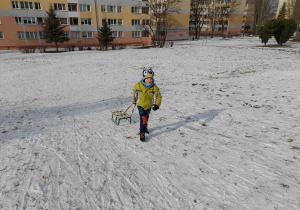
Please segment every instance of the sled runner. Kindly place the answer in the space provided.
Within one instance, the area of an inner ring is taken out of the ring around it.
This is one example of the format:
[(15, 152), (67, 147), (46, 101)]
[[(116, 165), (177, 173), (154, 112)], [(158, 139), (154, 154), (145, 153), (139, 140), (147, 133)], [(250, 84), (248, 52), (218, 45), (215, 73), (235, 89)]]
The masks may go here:
[(126, 113), (127, 111), (133, 104), (131, 104), (126, 110), (126, 111), (121, 110), (111, 111), (112, 113), (112, 121), (117, 125), (119, 125), (121, 120), (129, 120), (130, 124), (131, 123), (131, 119), (133, 112), (136, 105), (134, 105), (134, 107), (133, 107), (131, 115), (130, 115)]

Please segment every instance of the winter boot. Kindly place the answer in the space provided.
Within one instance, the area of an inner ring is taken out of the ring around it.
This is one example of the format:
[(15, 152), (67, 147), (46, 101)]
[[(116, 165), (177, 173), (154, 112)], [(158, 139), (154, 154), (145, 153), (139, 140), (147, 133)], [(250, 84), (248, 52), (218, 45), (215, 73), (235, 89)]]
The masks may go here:
[(145, 140), (145, 133), (142, 133), (141, 131), (140, 135), (140, 139), (143, 143)]
[(149, 134), (148, 127), (148, 125), (145, 130), (145, 133)]

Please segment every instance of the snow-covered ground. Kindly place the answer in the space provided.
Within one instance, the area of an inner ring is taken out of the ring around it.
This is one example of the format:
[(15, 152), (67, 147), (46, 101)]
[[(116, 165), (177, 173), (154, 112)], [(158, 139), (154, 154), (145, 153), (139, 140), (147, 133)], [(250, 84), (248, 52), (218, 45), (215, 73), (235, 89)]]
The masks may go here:
[[(205, 210), (224, 209), (229, 210), (264, 209), (300, 210), (300, 94), (300, 44), (289, 42), (290, 47), (278, 48), (263, 48), (258, 38), (216, 39), (175, 42), (174, 48), (154, 49), (129, 49), (113, 51), (82, 51), (53, 54), (0, 53), (0, 209), (68, 209), (72, 210), (103, 209), (119, 210), (150, 209), (160, 210), (189, 209)], [(131, 103), (133, 85), (141, 79), (143, 67), (154, 67), (156, 84), (160, 87), (163, 98), (160, 109), (150, 114), (150, 132), (145, 143), (140, 142), (138, 134), (139, 116), (135, 109), (132, 123), (123, 120), (118, 127), (111, 120), (111, 110), (126, 109)]]

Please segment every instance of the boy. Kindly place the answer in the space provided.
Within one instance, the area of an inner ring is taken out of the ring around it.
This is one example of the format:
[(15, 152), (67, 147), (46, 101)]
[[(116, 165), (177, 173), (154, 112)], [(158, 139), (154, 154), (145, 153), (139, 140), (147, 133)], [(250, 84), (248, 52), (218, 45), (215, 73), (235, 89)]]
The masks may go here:
[[(136, 104), (139, 98), (138, 107), (140, 118), (140, 140), (144, 142), (145, 140), (145, 133), (149, 134), (147, 126), (148, 124), (149, 115), (151, 110), (151, 107), (154, 111), (158, 110), (161, 103), (162, 97), (160, 93), (159, 89), (154, 82), (154, 73), (152, 69), (153, 68), (147, 69), (144, 68), (143, 72), (143, 76), (142, 80), (135, 84), (133, 92), (133, 104)], [(155, 97), (156, 101), (153, 107), (153, 100), (155, 94)]]

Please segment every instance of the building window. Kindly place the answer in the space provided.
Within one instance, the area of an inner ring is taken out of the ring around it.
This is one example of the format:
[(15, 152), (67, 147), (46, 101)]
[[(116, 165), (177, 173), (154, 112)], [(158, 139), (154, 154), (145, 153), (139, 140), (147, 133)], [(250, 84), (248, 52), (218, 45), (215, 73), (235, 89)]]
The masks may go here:
[(43, 31), (39, 31), (39, 35), (40, 39), (44, 39), (44, 32)]
[(78, 25), (78, 18), (70, 18), (70, 25)]
[(122, 6), (118, 6), (118, 13), (124, 12), (123, 11), (123, 10)]
[(140, 25), (140, 20), (138, 19), (132, 19), (132, 25)]
[(22, 9), (33, 9), (33, 3), (31, 2), (24, 1), (20, 1), (21, 10)]
[(38, 39), (39, 38), (37, 32), (25, 32), (26, 34), (26, 38), (29, 39)]
[(142, 25), (145, 26), (145, 25), (149, 25), (149, 20), (147, 19), (143, 19), (142, 21)]
[(21, 39), (38, 39), (39, 37), (37, 32), (25, 32), (21, 31), (23, 32), (18, 31), (17, 34), (18, 34), (18, 38)]
[(55, 10), (59, 10), (66, 11), (66, 5), (65, 4), (55, 3), (54, 4), (54, 8)]
[(135, 38), (141, 37), (141, 32), (139, 31), (132, 31), (132, 37)]
[(16, 24), (22, 24), (23, 22), (22, 23), (22, 18), (20, 17), (15, 17), (15, 20)]
[(116, 31), (112, 31), (112, 37), (114, 37), (114, 38), (118, 37), (118, 32)]
[(116, 12), (116, 6), (107, 6), (107, 11), (110, 12)]
[(106, 5), (101, 5), (101, 12), (107, 12), (106, 7)]
[(37, 21), (38, 25), (43, 25), (44, 23), (43, 18), (41, 17), (37, 17)]
[(142, 32), (142, 37), (149, 37), (149, 31), (145, 30), (143, 31)]
[(18, 1), (11, 1), (12, 5), (12, 8), (17, 9), (19, 8)]
[(37, 10), (41, 10), (41, 3), (39, 2), (34, 2), (35, 8)]
[(77, 4), (68, 4), (68, 10), (71, 12), (77, 12)]
[(81, 25), (91, 25), (91, 18), (81, 18)]
[(93, 38), (93, 32), (89, 31), (83, 31), (82, 33), (82, 37), (85, 38)]
[(68, 25), (68, 19), (66, 18), (59, 18), (60, 24), (63, 25)]
[(21, 39), (25, 39), (25, 33), (23, 32), (18, 31), (17, 34), (18, 34), (18, 38)]
[(118, 19), (118, 25), (123, 25), (123, 19)]
[(142, 9), (142, 13), (145, 14), (149, 14), (149, 7), (143, 7)]
[(132, 7), (132, 13), (140, 13), (141, 9), (140, 11), (140, 7)]
[(87, 12), (91, 11), (90, 6), (91, 5), (81, 4), (80, 5), (80, 11), (83, 12)]
[(71, 38), (74, 39), (80, 39), (80, 32), (78, 31), (71, 31)]
[(118, 37), (122, 38), (123, 37), (124, 37), (123, 31), (118, 31)]
[(35, 17), (23, 17), (23, 21), (24, 25), (35, 25), (36, 23)]
[(117, 19), (108, 19), (107, 21), (109, 25), (117, 25)]
[(4, 39), (3, 31), (2, 33), (0, 30), (0, 39)]

